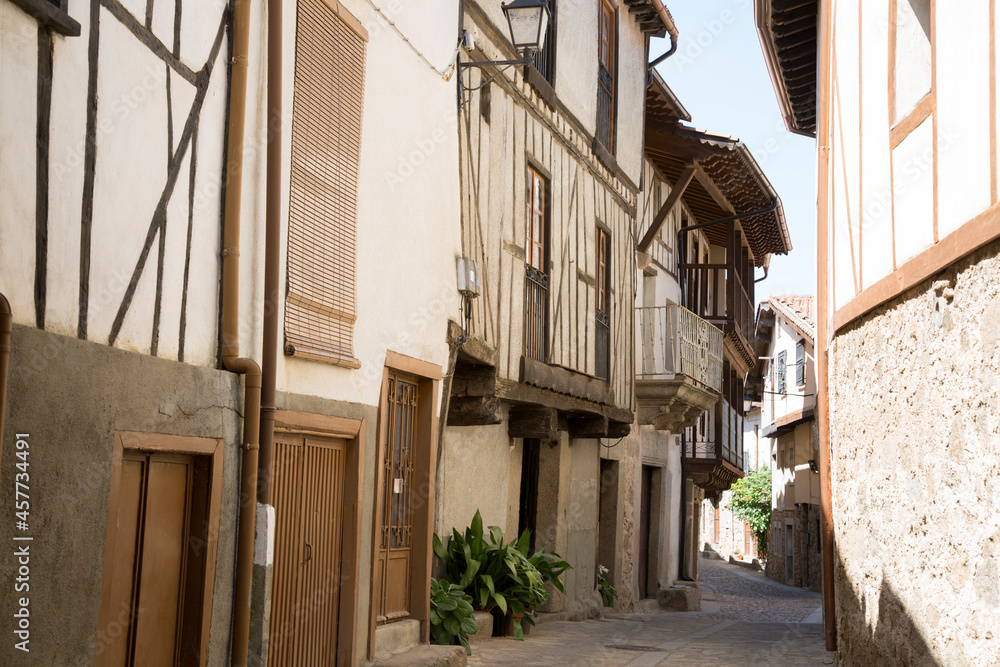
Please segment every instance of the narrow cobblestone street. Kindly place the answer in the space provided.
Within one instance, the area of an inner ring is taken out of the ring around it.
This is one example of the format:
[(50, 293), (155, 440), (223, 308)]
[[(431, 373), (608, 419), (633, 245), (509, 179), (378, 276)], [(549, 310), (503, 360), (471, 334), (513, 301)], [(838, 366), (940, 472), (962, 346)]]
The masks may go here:
[(824, 650), (820, 609), (821, 595), (778, 584), (739, 566), (702, 559), (701, 564), (702, 610), (698, 612), (674, 612), (662, 611), (608, 616), (604, 618), (580, 622), (545, 621), (534, 628), (523, 643), (507, 638), (473, 644), (473, 655), (469, 657), (469, 665), (517, 665), (521, 666), (578, 665), (644, 667), (679, 665), (743, 666), (748, 665), (815, 665), (834, 664), (833, 657)]

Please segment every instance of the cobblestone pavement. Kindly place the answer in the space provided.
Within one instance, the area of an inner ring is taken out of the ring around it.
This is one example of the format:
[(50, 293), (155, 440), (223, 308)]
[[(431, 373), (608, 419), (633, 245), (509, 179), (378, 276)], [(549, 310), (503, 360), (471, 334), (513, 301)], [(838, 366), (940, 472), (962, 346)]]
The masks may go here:
[(781, 585), (734, 565), (701, 560), (701, 576), (704, 598), (700, 612), (654, 612), (616, 615), (580, 622), (545, 621), (534, 628), (523, 643), (506, 637), (473, 643), (473, 653), (467, 664), (477, 666), (547, 667), (553, 665), (629, 667), (680, 666), (710, 665), (714, 667), (739, 666), (833, 665), (833, 656), (824, 650), (822, 625), (818, 621), (821, 598), (817, 594)]

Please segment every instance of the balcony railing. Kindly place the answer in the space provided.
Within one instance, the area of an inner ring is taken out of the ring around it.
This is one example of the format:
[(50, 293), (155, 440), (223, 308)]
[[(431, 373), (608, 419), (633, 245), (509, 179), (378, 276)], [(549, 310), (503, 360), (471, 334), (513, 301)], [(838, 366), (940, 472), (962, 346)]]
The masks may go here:
[(530, 358), (547, 364), (547, 312), (549, 279), (548, 275), (526, 264), (525, 297), (525, 355)]
[(610, 376), (610, 341), (609, 318), (608, 314), (597, 309), (595, 321), (595, 346), (596, 350), (595, 369), (595, 375), (600, 379), (608, 380)]
[(748, 355), (752, 353), (755, 310), (753, 300), (743, 285), (736, 271), (713, 265), (684, 264), (685, 282), (688, 287), (688, 305), (698, 311), (710, 322), (725, 332), (733, 331), (737, 334)]
[(720, 330), (685, 308), (674, 305), (657, 307), (636, 308), (637, 326), (640, 338), (639, 379), (671, 379), (678, 375), (683, 375), (704, 387), (720, 393), (722, 389), (723, 347), (723, 335)]

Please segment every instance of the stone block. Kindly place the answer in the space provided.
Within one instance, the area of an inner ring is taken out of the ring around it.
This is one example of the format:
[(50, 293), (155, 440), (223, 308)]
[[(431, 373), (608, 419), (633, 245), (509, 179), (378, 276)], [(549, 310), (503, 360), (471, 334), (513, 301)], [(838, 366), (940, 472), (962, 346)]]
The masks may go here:
[(691, 586), (675, 586), (665, 589), (660, 589), (657, 593), (657, 601), (661, 609), (679, 611), (699, 611), (701, 607), (701, 596), (700, 591), (697, 587)]
[(478, 629), (476, 633), (468, 636), (470, 644), (491, 640), (493, 629), (493, 615), (489, 612), (481, 611), (477, 611), (472, 614)]

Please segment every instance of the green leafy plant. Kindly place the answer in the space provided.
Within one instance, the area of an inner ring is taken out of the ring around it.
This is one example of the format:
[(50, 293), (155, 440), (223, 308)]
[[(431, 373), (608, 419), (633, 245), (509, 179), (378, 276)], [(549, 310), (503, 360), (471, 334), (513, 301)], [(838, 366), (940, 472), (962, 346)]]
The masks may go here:
[(494, 526), (484, 531), (481, 513), (477, 511), (469, 527), (461, 534), (455, 528), (446, 546), (436, 534), (433, 541), (435, 553), (445, 564), (446, 579), (456, 584), (470, 596), (475, 609), (485, 611), (496, 609), (503, 615), (510, 616), (516, 639), (523, 639), (522, 621), (534, 625), (533, 615), (548, 599), (547, 583), (560, 591), (565, 591), (560, 577), (571, 566), (556, 553), (540, 549), (529, 557), (530, 531), (525, 530), (515, 542), (505, 542), (501, 529)]
[(472, 600), (460, 586), (447, 581), (441, 581), (431, 578), (430, 631), (436, 643), (444, 645), (461, 644), (470, 656), (471, 650), (468, 640), (469, 634), (475, 634), (478, 628), (473, 617)]
[(772, 498), (771, 469), (767, 467), (762, 467), (754, 471), (745, 477), (735, 482), (731, 488), (731, 510), (736, 517), (748, 523), (757, 538), (759, 554), (767, 554), (768, 534), (771, 520)]
[(604, 606), (611, 607), (618, 598), (618, 592), (614, 587), (603, 575), (610, 571), (603, 565), (598, 565), (597, 583), (597, 587)]

